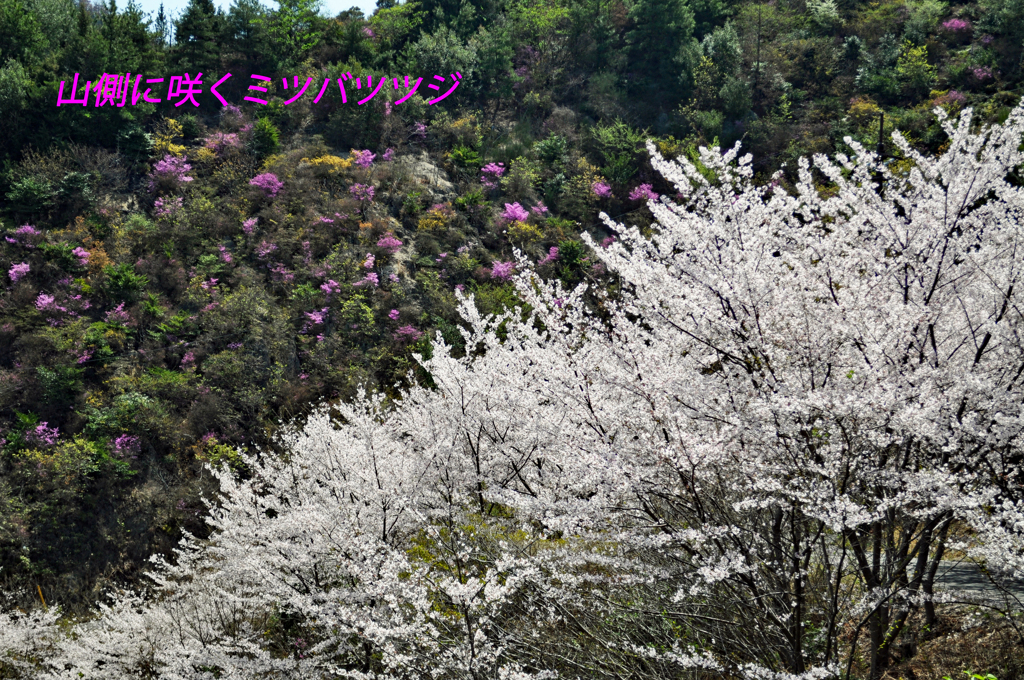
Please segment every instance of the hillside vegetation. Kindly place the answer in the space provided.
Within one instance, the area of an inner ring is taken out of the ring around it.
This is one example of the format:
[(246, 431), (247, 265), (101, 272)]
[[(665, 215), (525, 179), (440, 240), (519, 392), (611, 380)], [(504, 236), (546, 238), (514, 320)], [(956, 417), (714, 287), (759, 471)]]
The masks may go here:
[[(272, 452), (282, 424), (303, 416), (322, 400), (348, 400), (364, 385), (395, 396), (398, 387), (432, 380), (412, 358), (430, 353), (433, 334), (464, 353), (454, 290), (471, 291), (484, 314), (525, 306), (511, 283), (518, 248), (548, 278), (616, 293), (618, 284), (581, 241), (583, 231), (610, 240), (598, 212), (646, 230), (654, 221), (645, 199), (677, 192), (651, 166), (644, 143), (651, 138), (664, 156), (698, 161), (698, 147), (744, 145), (760, 184), (795, 182), (797, 157), (847, 151), (846, 136), (885, 153), (896, 176), (912, 165), (887, 138), (896, 128), (928, 156), (944, 150), (947, 139), (932, 110), (974, 108), (979, 122), (1003, 122), (1023, 92), (1024, 2), (990, 0), (977, 3), (671, 0), (435, 0), (387, 2), (368, 19), (354, 9), (326, 19), (308, 0), (282, 0), (273, 12), (253, 0), (235, 0), (226, 14), (207, 0), (193, 0), (177, 23), (144, 17), (138, 8), (56, 0), (0, 0), (0, 191), (2, 214), (0, 324), (0, 579), (20, 607), (34, 607), (42, 595), (84, 614), (110, 583), (133, 581), (152, 554), (167, 554), (185, 533), (206, 534), (200, 496), (216, 488), (203, 465), (225, 461), (247, 474), (236, 447)], [(164, 78), (202, 71), (201, 105), (55, 106), (61, 82), (119, 72)], [(342, 74), (424, 78), (423, 89), (399, 105), (404, 92), (386, 87), (367, 104), (342, 103), (335, 84)], [(242, 101), (254, 72), (272, 77), (267, 106)], [(459, 89), (433, 106), (429, 79), (459, 71)], [(306, 95), (288, 106), (280, 78), (314, 81)], [(208, 87), (228, 71), (236, 75), (218, 90), (231, 105), (221, 106)], [(325, 78), (333, 83), (319, 103), (312, 102)], [(833, 186), (816, 174), (823, 196)]]

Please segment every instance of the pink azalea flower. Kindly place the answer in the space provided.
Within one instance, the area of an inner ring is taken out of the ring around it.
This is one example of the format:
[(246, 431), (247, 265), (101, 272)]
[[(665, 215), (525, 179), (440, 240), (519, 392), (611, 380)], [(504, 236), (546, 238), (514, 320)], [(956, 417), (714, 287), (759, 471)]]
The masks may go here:
[(505, 209), (502, 215), (503, 219), (511, 221), (525, 221), (529, 218), (529, 214), (518, 202), (510, 204), (505, 202)]
[(24, 263), (13, 264), (8, 273), (12, 283), (16, 283), (18, 280), (27, 275), (30, 270), (30, 264), (22, 262)]
[(630, 200), (657, 200), (658, 194), (652, 191), (652, 184), (641, 184), (632, 191), (629, 195)]
[(263, 173), (250, 180), (249, 184), (257, 187), (264, 191), (267, 196), (272, 197), (276, 196), (277, 194), (284, 185), (274, 173)]
[(495, 261), (492, 265), (491, 274), (491, 278), (504, 281), (508, 280), (512, 276), (515, 265), (512, 261), (507, 262)]

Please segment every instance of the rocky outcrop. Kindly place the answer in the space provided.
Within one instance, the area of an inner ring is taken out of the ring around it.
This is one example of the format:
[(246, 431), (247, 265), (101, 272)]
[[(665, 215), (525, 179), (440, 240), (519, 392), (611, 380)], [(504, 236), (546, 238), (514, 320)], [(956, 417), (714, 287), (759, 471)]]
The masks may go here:
[(418, 156), (408, 155), (395, 159), (396, 171), (408, 175), (413, 182), (431, 194), (435, 202), (441, 202), (452, 199), (456, 192), (456, 187), (450, 180), (448, 174), (434, 163), (426, 152), (422, 151)]

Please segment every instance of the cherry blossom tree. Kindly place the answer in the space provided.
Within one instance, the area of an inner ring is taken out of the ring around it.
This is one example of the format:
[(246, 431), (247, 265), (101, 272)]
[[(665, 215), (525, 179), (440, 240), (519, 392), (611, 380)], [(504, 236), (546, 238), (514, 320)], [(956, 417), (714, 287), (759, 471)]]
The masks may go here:
[[(657, 221), (649, 232), (605, 221), (618, 237), (603, 248), (584, 235), (596, 258), (623, 283), (616, 295), (543, 281), (521, 255), (513, 279), (529, 310), (485, 317), (459, 292), (466, 352), (456, 357), (438, 334), (430, 358), (417, 357), (432, 386), (411, 388), (395, 404), (369, 393), (354, 403), (325, 406), (282, 440), (285, 456), (239, 453), (248, 474), (216, 469), (222, 496), (210, 505), (211, 539), (187, 536), (172, 562), (156, 558), (153, 592), (116, 594), (96, 618), (61, 636), (47, 619), (0, 618), (0, 642), (19, 664), (36, 660), (35, 677), (251, 677), (446, 678), (665, 677), (704, 670), (748, 678), (811, 679), (847, 674), (858, 646), (870, 658), (872, 678), (881, 677), (912, 615), (934, 622), (935, 603), (956, 595), (936, 591), (936, 574), (944, 555), (955, 548), (997, 571), (1024, 577), (1024, 500), (1021, 496), (1024, 352), (1020, 302), (1022, 193), (1006, 177), (1023, 163), (1024, 107), (1001, 124), (972, 133), (968, 110), (955, 126), (943, 118), (950, 148), (938, 158), (920, 156), (896, 133), (893, 139), (912, 164), (908, 177), (894, 176), (851, 139), (852, 157), (802, 159), (794, 189), (754, 186), (749, 155), (704, 148), (701, 172), (685, 159), (668, 162), (649, 144), (654, 166), (678, 190), (679, 205), (664, 196), (647, 202)], [(853, 644), (840, 645), (841, 631), (852, 630)]]

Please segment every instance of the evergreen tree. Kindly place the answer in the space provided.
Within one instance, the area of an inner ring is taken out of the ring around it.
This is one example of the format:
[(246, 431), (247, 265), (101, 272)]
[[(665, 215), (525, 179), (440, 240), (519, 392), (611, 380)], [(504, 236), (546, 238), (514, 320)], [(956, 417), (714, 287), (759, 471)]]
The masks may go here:
[(10, 58), (16, 58), (27, 64), (35, 60), (36, 56), (45, 46), (47, 41), (34, 14), (27, 11), (23, 0), (0, 0), (0, 63)]
[(176, 65), (185, 72), (209, 72), (219, 65), (220, 49), (217, 39), (221, 33), (220, 27), (223, 17), (217, 10), (211, 0), (190, 0), (181, 18), (177, 21), (175, 34), (176, 50)]
[(268, 17), (259, 20), (260, 25), (266, 27), (275, 52), (283, 56), (286, 61), (299, 63), (306, 57), (308, 52), (320, 42), (325, 32), (325, 20), (319, 14), (320, 0), (276, 0), (279, 5), (278, 10)]
[(111, 0), (105, 9), (101, 33), (107, 48), (106, 72), (115, 73), (136, 73), (152, 71), (158, 60), (156, 54), (148, 27), (149, 23), (134, 0), (130, 0), (125, 11), (119, 12), (116, 5), (116, 0)]
[(249, 66), (254, 69), (266, 64), (271, 53), (268, 49), (266, 31), (261, 22), (268, 12), (258, 0), (234, 0), (228, 11), (224, 27), (223, 44), (243, 60)]
[(628, 16), (633, 26), (626, 34), (628, 80), (635, 91), (644, 91), (651, 94), (672, 91), (679, 80), (684, 50), (692, 42), (695, 25), (694, 14), (684, 0), (638, 0), (628, 12)]
[(169, 30), (168, 20), (165, 14), (163, 3), (161, 2), (157, 16), (154, 23), (154, 31), (156, 35), (156, 39), (157, 45), (161, 48), (166, 47)]

